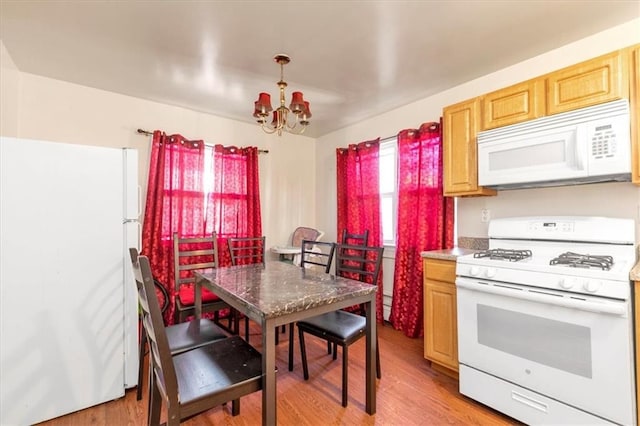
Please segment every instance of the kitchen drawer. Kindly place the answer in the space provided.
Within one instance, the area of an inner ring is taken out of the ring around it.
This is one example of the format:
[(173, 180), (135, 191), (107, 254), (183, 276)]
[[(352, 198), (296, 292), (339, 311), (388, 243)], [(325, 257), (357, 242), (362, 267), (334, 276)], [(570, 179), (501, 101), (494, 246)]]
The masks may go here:
[(428, 279), (453, 283), (455, 282), (455, 277), (456, 261), (432, 259), (424, 259), (424, 277)]

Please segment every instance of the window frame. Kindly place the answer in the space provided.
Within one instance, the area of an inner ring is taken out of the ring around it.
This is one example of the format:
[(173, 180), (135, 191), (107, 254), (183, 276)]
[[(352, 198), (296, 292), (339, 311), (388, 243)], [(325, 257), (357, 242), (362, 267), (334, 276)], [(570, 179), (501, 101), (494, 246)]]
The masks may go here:
[[(383, 246), (395, 247), (396, 243), (398, 196), (398, 177), (397, 136), (393, 136), (381, 140), (379, 146), (379, 166), (380, 206), (381, 224), (385, 224), (385, 218), (383, 206), (383, 200), (391, 199), (391, 225), (392, 233), (391, 237), (384, 234), (384, 226), (382, 226), (382, 230)], [(382, 165), (383, 163), (383, 156), (386, 157), (391, 155), (395, 158), (392, 176), (393, 182), (393, 191), (382, 192), (383, 184), (383, 174), (385, 174), (384, 179), (389, 179), (383, 171)]]

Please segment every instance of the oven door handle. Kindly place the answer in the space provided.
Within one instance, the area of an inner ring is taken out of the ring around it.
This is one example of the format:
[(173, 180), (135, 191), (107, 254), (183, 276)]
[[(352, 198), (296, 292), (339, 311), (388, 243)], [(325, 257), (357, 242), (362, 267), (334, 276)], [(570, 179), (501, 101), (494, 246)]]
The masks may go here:
[(627, 306), (622, 302), (597, 302), (581, 299), (576, 299), (529, 291), (525, 289), (519, 289), (511, 287), (491, 285), (492, 284), (479, 284), (472, 280), (460, 276), (456, 280), (456, 287), (474, 291), (492, 294), (524, 300), (586, 311), (627, 317)]

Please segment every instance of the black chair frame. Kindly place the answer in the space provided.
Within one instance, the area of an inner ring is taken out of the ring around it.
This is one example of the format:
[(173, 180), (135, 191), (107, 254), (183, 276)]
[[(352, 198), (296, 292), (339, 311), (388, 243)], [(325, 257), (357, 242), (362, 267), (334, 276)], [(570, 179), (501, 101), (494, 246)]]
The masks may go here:
[[(309, 377), (304, 334), (307, 333), (327, 341), (330, 353), (330, 345), (333, 345), (333, 360), (337, 359), (337, 346), (341, 346), (343, 351), (342, 364), (342, 404), (345, 408), (348, 403), (348, 347), (365, 335), (366, 327), (366, 320), (364, 316), (342, 310), (338, 310), (297, 322), (303, 368), (304, 379), (308, 381)], [(377, 285), (380, 275), (383, 252), (383, 247), (369, 247), (346, 245), (339, 244), (336, 249), (336, 275), (351, 275), (356, 274), (358, 280)], [(379, 347), (376, 335), (376, 377), (381, 378)], [(363, 304), (360, 311), (366, 314)], [(358, 266), (351, 265), (355, 261)]]
[(134, 274), (137, 282), (139, 300), (145, 331), (150, 341), (150, 358), (149, 366), (154, 378), (151, 382), (148, 424), (153, 426), (160, 424), (160, 412), (163, 400), (166, 404), (168, 425), (177, 425), (183, 420), (233, 400), (232, 415), (238, 415), (240, 410), (240, 397), (262, 389), (262, 359), (260, 353), (238, 336), (228, 337), (176, 355), (172, 355), (169, 348), (168, 339), (154, 287), (148, 257), (139, 255), (133, 265)]
[[(240, 264), (258, 263), (262, 263), (263, 267), (265, 264), (265, 255), (266, 239), (265, 235), (260, 237), (234, 237), (227, 240), (229, 250), (233, 267)], [(248, 343), (250, 338), (249, 325), (249, 321), (247, 317), (244, 317), (245, 339)], [(240, 315), (236, 310), (234, 310), (235, 322), (239, 324)]]

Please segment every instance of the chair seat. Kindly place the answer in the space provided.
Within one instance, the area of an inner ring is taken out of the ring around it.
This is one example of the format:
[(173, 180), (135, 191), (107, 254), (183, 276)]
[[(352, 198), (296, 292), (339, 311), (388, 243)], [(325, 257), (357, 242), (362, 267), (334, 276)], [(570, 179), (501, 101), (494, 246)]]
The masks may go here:
[[(221, 398), (215, 405), (239, 398), (251, 392), (260, 390), (262, 386), (262, 361), (261, 354), (239, 336), (232, 336), (175, 356), (173, 358), (178, 383), (179, 395), (181, 405), (188, 405), (204, 398), (210, 400), (219, 394)], [(185, 412), (185, 417), (189, 415)]]
[(209, 344), (209, 343), (229, 337), (229, 334), (225, 332), (211, 320), (207, 319), (194, 320), (180, 323), (166, 327), (167, 338), (169, 346), (170, 352), (174, 355)]
[(306, 332), (321, 337), (325, 337), (344, 342), (350, 342), (364, 334), (366, 326), (366, 318), (362, 316), (354, 314), (341, 310), (330, 312), (297, 322), (298, 327), (303, 329)]
[[(195, 294), (193, 286), (181, 286), (180, 290), (178, 295), (179, 301), (183, 306), (190, 306), (194, 305), (195, 301)], [(218, 301), (220, 300), (218, 296), (205, 288), (202, 288), (202, 303), (206, 303)]]

